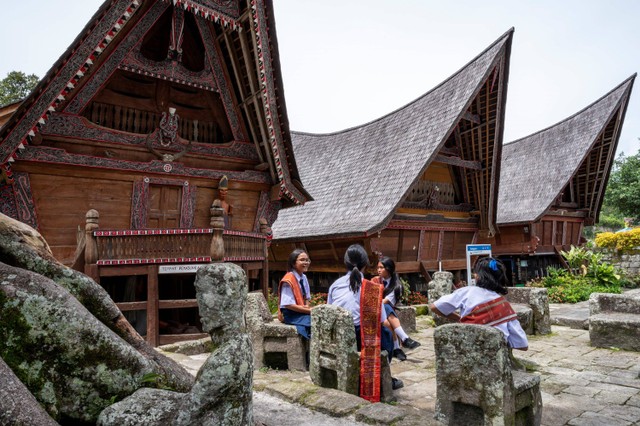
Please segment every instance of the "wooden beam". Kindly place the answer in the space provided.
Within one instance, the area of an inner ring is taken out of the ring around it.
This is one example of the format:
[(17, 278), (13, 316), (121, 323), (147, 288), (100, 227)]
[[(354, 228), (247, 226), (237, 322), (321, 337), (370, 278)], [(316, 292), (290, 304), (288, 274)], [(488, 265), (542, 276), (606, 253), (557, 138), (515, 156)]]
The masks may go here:
[(420, 262), (420, 272), (423, 276), (427, 282), (430, 282), (432, 279), (431, 275), (430, 275), (425, 266), (425, 264), (424, 262)]
[(472, 122), (476, 124), (481, 124), (482, 122), (480, 116), (476, 114), (472, 114), (471, 112), (467, 111), (466, 110), (462, 117), (462, 119)]
[(175, 309), (199, 307), (196, 299), (183, 299), (181, 300), (163, 300), (159, 301), (159, 309)]
[(153, 265), (147, 267), (147, 334), (146, 338), (148, 343), (153, 347), (158, 346), (159, 324), (159, 303), (158, 270), (157, 266)]
[(437, 154), (434, 160), (435, 161), (445, 164), (456, 166), (463, 168), (471, 169), (476, 170), (483, 170), (481, 161), (472, 161), (464, 160), (460, 157), (448, 156)]

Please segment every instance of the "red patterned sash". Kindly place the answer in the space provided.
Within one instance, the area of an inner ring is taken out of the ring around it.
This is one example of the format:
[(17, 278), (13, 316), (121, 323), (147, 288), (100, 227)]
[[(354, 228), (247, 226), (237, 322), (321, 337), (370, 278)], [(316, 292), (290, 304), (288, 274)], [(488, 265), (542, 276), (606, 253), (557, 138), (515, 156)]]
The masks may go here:
[(504, 297), (501, 296), (495, 299), (476, 306), (467, 316), (461, 318), (460, 322), (465, 323), (495, 326), (512, 320), (517, 319), (517, 315)]
[(383, 286), (364, 279), (361, 286), (360, 307), (360, 323), (361, 343), (360, 366), (360, 396), (365, 399), (372, 402), (380, 402), (380, 383), (381, 367), (380, 362), (381, 340), (381, 306), (383, 290)]

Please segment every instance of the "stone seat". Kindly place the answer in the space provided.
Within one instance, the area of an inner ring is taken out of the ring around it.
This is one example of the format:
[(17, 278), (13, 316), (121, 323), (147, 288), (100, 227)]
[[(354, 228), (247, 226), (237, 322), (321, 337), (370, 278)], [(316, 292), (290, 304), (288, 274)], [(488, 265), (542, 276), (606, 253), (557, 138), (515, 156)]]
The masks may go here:
[[(546, 288), (524, 287), (508, 287), (508, 293), (505, 297), (514, 308), (519, 317), (522, 326), (527, 334), (549, 334), (551, 331), (551, 322), (548, 297), (548, 291)], [(520, 313), (525, 311), (516, 309), (516, 305), (522, 305), (529, 308), (532, 313), (530, 323), (526, 327), (520, 318)]]
[(614, 347), (626, 350), (640, 351), (640, 295), (593, 293), (590, 298), (589, 333), (592, 347)]
[(245, 317), (247, 328), (252, 339), (254, 358), (254, 368), (258, 369), (269, 365), (268, 354), (286, 354), (287, 366), (289, 370), (306, 371), (306, 341), (298, 334), (295, 326), (285, 324), (273, 319), (264, 296), (261, 292), (252, 292), (247, 295), (247, 304), (245, 312)]
[(435, 418), (446, 425), (469, 425), (473, 424), (494, 425), (537, 425), (541, 424), (542, 406), (539, 376), (518, 371), (512, 371), (509, 352), (502, 332), (494, 327), (468, 324), (446, 324), (436, 328), (434, 332), (434, 344), (436, 356), (436, 372), (437, 392)]
[(407, 332), (411, 333), (416, 332), (416, 309), (411, 306), (395, 306), (394, 309), (401, 324), (403, 329)]
[(511, 303), (511, 305), (518, 317), (518, 319), (522, 327), (526, 334), (530, 335), (534, 334), (534, 330), (533, 311), (529, 305), (518, 303)]

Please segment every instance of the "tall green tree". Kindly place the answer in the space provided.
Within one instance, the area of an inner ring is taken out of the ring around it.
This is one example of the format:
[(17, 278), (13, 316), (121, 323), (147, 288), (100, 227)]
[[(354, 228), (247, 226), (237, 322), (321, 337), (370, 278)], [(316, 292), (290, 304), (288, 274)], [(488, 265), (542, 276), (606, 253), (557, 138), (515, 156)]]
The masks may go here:
[(626, 217), (633, 218), (635, 223), (640, 220), (640, 151), (633, 156), (624, 156), (624, 152), (620, 154), (614, 163), (605, 195), (603, 212), (605, 210), (618, 213)]
[(20, 71), (10, 71), (4, 79), (0, 80), (0, 106), (19, 101), (27, 96), (37, 84), (40, 78), (34, 74), (28, 75)]

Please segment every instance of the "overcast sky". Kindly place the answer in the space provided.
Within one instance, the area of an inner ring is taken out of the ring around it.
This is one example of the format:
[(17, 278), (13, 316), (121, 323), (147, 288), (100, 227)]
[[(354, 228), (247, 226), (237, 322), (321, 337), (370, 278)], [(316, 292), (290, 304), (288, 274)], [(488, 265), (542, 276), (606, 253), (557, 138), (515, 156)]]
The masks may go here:
[[(550, 126), (577, 112), (603, 95), (640, 69), (640, 0), (533, 0), (527, 1), (479, 0), (274, 0), (280, 55), (289, 120), (292, 130), (322, 133), (336, 131), (368, 122), (399, 108), (425, 93), (462, 67), (510, 28), (515, 27), (512, 51), (506, 112), (505, 141), (509, 142)], [(13, 69), (42, 77), (78, 34), (102, 2), (98, 0), (0, 0), (3, 16), (0, 32), (0, 79)], [(628, 108), (618, 151), (635, 155), (640, 147), (640, 88), (637, 81)]]

